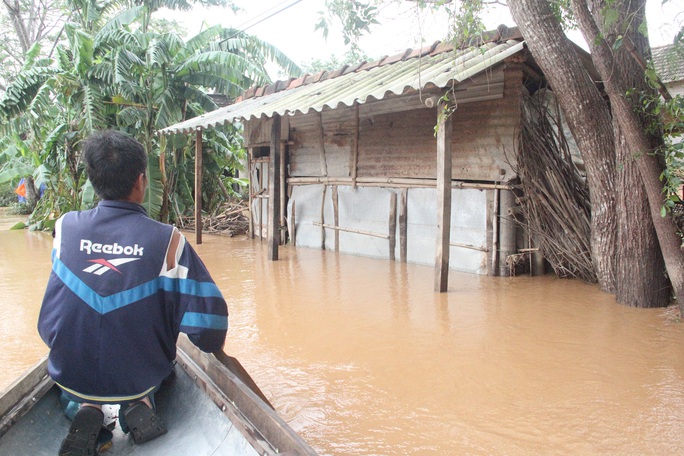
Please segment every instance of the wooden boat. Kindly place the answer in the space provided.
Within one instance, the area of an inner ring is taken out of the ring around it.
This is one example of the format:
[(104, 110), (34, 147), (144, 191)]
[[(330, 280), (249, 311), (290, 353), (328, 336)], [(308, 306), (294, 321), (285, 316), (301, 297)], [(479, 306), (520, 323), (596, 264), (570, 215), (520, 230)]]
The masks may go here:
[[(175, 372), (156, 396), (157, 412), (167, 425), (168, 433), (147, 443), (135, 445), (130, 436), (122, 433), (118, 424), (114, 430), (113, 446), (104, 455), (194, 455), (316, 455), (315, 451), (280, 418), (249, 376), (233, 357), (203, 354), (182, 333), (178, 343)], [(65, 417), (59, 401), (59, 390), (47, 374), (47, 359), (44, 359), (0, 395), (0, 455), (56, 455), (62, 440), (68, 431), (71, 422)], [(117, 407), (104, 406), (105, 422), (115, 420)]]

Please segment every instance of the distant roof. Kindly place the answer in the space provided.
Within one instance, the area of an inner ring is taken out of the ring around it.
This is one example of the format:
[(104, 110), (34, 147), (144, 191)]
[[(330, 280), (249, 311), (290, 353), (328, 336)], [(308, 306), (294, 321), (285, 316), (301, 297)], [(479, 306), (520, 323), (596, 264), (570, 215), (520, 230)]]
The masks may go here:
[(668, 83), (680, 81), (684, 81), (684, 50), (680, 46), (670, 45), (660, 47), (652, 48), (652, 58), (656, 72), (664, 83)]
[(453, 82), (458, 84), (501, 63), (505, 59), (523, 50), (524, 43), (517, 27), (511, 28), (500, 26), (497, 30), (484, 34), (478, 45), (454, 51), (453, 45), (437, 42), (430, 46), (415, 50), (409, 49), (400, 54), (385, 57), (373, 62), (366, 62), (337, 69), (277, 82), (269, 86), (249, 89), (233, 104), (163, 129), (158, 134), (188, 133), (251, 118), (271, 117), (276, 113), (280, 115), (306, 113), (312, 110), (319, 112), (325, 107), (334, 109), (341, 105), (352, 106), (356, 103), (363, 104), (373, 99), (381, 100), (390, 94), (400, 95), (412, 90), (423, 90), (430, 87), (445, 88)]

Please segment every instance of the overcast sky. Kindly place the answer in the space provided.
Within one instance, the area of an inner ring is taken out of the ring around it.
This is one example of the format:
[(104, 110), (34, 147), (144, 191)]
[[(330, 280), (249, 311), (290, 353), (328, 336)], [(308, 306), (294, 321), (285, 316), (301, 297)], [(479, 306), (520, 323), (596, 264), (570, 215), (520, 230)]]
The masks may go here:
[[(320, 31), (313, 31), (320, 12), (325, 9), (325, 0), (235, 0), (236, 4), (246, 10), (236, 15), (229, 11), (217, 8), (204, 9), (196, 8), (192, 12), (174, 13), (163, 13), (164, 17), (173, 18), (183, 24), (191, 37), (200, 31), (204, 23), (209, 26), (218, 24), (242, 29), (274, 45), (299, 64), (308, 63), (315, 58), (326, 60), (332, 54), (340, 57), (346, 52), (339, 30), (332, 30), (326, 42)], [(416, 48), (444, 38), (448, 28), (444, 15), (436, 16), (428, 12), (420, 12), (413, 1), (390, 2), (381, 9), (380, 24), (374, 27), (372, 35), (363, 38), (360, 43), (362, 50), (372, 58), (395, 54), (409, 48)], [(684, 21), (684, 0), (668, 0), (661, 6), (662, 0), (647, 0), (647, 20), (649, 24), (649, 36), (652, 47), (670, 43)], [(491, 30), (500, 24), (514, 25), (506, 8), (499, 7), (486, 18), (486, 27)]]

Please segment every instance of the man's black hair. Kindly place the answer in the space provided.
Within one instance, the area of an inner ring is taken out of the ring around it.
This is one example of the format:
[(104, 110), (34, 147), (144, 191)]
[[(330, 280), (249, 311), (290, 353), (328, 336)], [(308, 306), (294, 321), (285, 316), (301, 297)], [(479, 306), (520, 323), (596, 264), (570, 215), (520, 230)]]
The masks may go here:
[(143, 146), (135, 139), (117, 131), (109, 130), (94, 133), (84, 141), (82, 148), (83, 156), (85, 161), (87, 174), (96, 192), (100, 198), (108, 200), (122, 200), (127, 198), (133, 189), (135, 183), (139, 176), (146, 173), (147, 163), (147, 157)]

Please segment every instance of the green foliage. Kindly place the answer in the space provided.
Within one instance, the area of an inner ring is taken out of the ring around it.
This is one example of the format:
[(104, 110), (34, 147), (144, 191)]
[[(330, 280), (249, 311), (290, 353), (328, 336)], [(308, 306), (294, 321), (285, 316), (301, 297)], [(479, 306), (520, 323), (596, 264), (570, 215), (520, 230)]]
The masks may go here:
[(9, 209), (7, 213), (11, 215), (28, 215), (32, 213), (33, 209), (29, 205), (25, 203), (21, 203), (17, 201), (13, 201), (7, 205)]
[(320, 12), (318, 21), (314, 30), (322, 30), (323, 35), (327, 39), (331, 22), (336, 19), (341, 22), (343, 29), (343, 37), (345, 45), (355, 44), (362, 35), (370, 32), (370, 27), (378, 22), (376, 18), (379, 10), (368, 2), (355, 0), (325, 0), (326, 12)]
[(553, 0), (549, 2), (554, 15), (562, 26), (566, 29), (577, 29), (578, 26), (571, 7), (570, 0)]
[[(80, 158), (80, 141), (93, 131), (108, 128), (122, 130), (135, 137), (144, 145), (149, 157), (149, 184), (145, 205), (152, 217), (168, 220), (168, 208), (192, 207), (193, 138), (172, 139), (162, 148), (156, 131), (181, 121), (218, 108), (207, 92), (212, 91), (234, 97), (250, 86), (270, 83), (265, 66), (272, 62), (294, 75), (302, 74), (297, 65), (275, 47), (239, 31), (217, 27), (208, 28), (186, 42), (172, 29), (150, 21), (152, 12), (162, 6), (178, 9), (188, 9), (192, 3), (183, 0), (159, 1), (143, 0), (125, 10), (117, 10), (118, 1), (72, 0), (74, 22), (65, 27), (65, 42), (55, 49), (54, 58), (40, 58), (40, 52), (31, 52), (25, 66), (0, 102), (0, 131), (4, 136), (0, 143), (0, 178), (7, 180), (30, 174), (49, 187), (30, 218), (30, 226), (35, 229), (50, 229), (57, 217), (67, 211), (92, 207), (96, 197), (87, 179)], [(205, 204), (216, 205), (217, 188), (230, 182), (245, 152), (234, 127), (206, 135), (205, 175), (209, 176)], [(233, 4), (225, 0), (207, 0), (204, 4)]]
[(360, 52), (356, 53), (352, 51), (348, 51), (340, 60), (337, 56), (332, 55), (325, 60), (319, 59), (312, 59), (309, 63), (304, 63), (303, 68), (305, 73), (314, 74), (324, 70), (328, 71), (340, 68), (345, 65), (354, 64), (364, 60), (368, 61), (372, 59), (367, 54)]
[(486, 4), (485, 0), (473, 0), (466, 4), (456, 3), (447, 5), (447, 10), (449, 15), (450, 27), (448, 39), (454, 43), (456, 47), (461, 47), (462, 44), (468, 43), (474, 38), (478, 37), (485, 29), (484, 24), (481, 17)]
[[(232, 188), (233, 184), (237, 184), (244, 188), (248, 184), (244, 180), (235, 178), (237, 171), (244, 169), (242, 164), (246, 159), (246, 153), (240, 133), (241, 127), (234, 125), (226, 125), (204, 131), (202, 139), (203, 143), (202, 163), (203, 161), (202, 206), (206, 212), (213, 213), (224, 200), (223, 195), (223, 189), (227, 191), (229, 196), (235, 196)], [(169, 138), (166, 148), (169, 152), (166, 162), (168, 168), (172, 170), (169, 174), (168, 186), (171, 197), (170, 205), (173, 213), (171, 219), (186, 215), (191, 215), (194, 209), (194, 158), (195, 144), (194, 137), (189, 137), (182, 135), (174, 135)]]
[[(654, 133), (662, 133), (664, 138), (664, 146), (653, 152), (663, 157), (666, 166), (660, 177), (663, 187), (663, 204), (660, 215), (665, 216), (674, 209), (676, 204), (681, 202), (679, 194), (684, 184), (684, 127), (684, 96), (677, 95), (665, 101), (655, 90), (651, 93), (645, 94), (631, 90), (626, 95), (637, 99), (637, 107), (650, 118), (649, 129)], [(658, 89), (662, 84), (651, 62), (645, 72), (646, 81), (653, 89)]]
[(160, 213), (164, 200), (164, 191), (162, 175), (160, 168), (158, 154), (151, 153), (148, 158), (148, 185), (145, 197), (144, 205), (150, 217), (157, 219), (159, 219)]
[(660, 112), (664, 113), (665, 143), (663, 150), (659, 151), (665, 158), (666, 167), (661, 176), (661, 180), (665, 186), (663, 191), (665, 200), (663, 208), (663, 212), (671, 211), (677, 203), (681, 202), (679, 194), (684, 184), (684, 142), (682, 142), (684, 131), (684, 97), (679, 95), (665, 102), (661, 102)]
[(17, 201), (17, 196), (14, 192), (16, 186), (14, 182), (8, 181), (0, 184), (0, 207), (5, 207), (9, 206)]
[[(54, 43), (60, 40), (60, 30), (69, 14), (66, 0), (14, 0), (6, 1), (0, 11), (0, 27), (3, 31), (2, 38), (0, 42), (0, 95), (21, 70), (27, 60), (32, 49), (36, 49), (35, 45), (38, 44), (39, 54), (33, 58), (48, 56)], [(21, 29), (21, 33), (16, 32)]]

